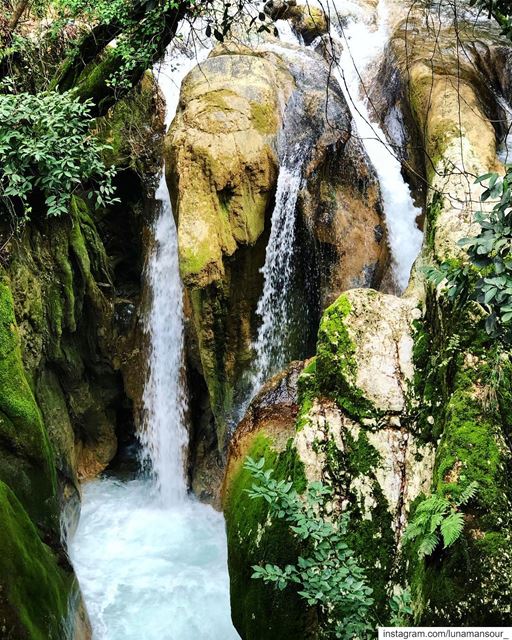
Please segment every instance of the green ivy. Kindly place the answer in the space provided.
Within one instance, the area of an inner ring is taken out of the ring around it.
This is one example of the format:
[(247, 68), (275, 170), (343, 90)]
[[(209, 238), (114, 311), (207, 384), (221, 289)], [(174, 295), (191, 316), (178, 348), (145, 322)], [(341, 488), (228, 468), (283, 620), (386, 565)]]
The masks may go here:
[(10, 94), (0, 94), (0, 202), (4, 213), (15, 210), (18, 220), (27, 220), (32, 212), (31, 195), (38, 190), (44, 199), (48, 217), (59, 216), (68, 212), (71, 196), (79, 189), (88, 188), (88, 193), (93, 205), (102, 207), (115, 201), (112, 180), (115, 169), (106, 167), (102, 159), (102, 152), (109, 147), (99, 141), (90, 131), (91, 120), (89, 103), (81, 103), (67, 93), (46, 92), (33, 95), (28, 93)]

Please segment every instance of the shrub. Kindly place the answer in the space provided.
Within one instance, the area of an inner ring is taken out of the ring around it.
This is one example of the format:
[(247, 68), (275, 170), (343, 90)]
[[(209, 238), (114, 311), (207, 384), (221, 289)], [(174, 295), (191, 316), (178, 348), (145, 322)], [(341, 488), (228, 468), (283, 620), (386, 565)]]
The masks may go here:
[[(68, 212), (71, 196), (77, 189), (89, 187), (89, 196), (95, 206), (100, 207), (112, 203), (114, 190), (112, 183), (114, 168), (106, 168), (101, 154), (107, 147), (90, 133), (90, 103), (81, 103), (67, 93), (46, 92), (33, 95), (28, 93), (10, 94), (0, 94), (0, 200), (5, 210), (16, 209), (21, 219), (28, 219), (32, 211), (30, 195), (36, 190), (40, 191), (44, 199), (47, 216), (58, 216)], [(18, 203), (22, 205), (23, 213), (19, 213)]]

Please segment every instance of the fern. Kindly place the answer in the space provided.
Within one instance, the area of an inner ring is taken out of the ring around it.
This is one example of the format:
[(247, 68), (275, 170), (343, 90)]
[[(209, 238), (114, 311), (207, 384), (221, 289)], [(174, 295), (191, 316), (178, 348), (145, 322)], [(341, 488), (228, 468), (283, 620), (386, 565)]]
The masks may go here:
[(464, 515), (458, 508), (467, 504), (476, 494), (478, 486), (476, 482), (471, 482), (460, 494), (457, 499), (451, 500), (444, 496), (440, 496), (435, 494), (422, 501), (417, 507), (413, 518), (406, 528), (403, 537), (404, 544), (419, 540), (418, 555), (421, 558), (432, 555), (437, 546), (442, 542), (445, 549), (458, 540), (462, 533), (464, 526)]
[(476, 495), (478, 488), (478, 482), (473, 481), (462, 491), (457, 501), (457, 506), (461, 506), (465, 505)]
[(462, 512), (452, 511), (443, 521), (440, 526), (441, 533), (443, 540), (444, 548), (446, 548), (454, 543), (461, 535), (464, 525), (464, 518)]
[(418, 549), (418, 554), (420, 558), (431, 555), (439, 543), (440, 539), (437, 533), (433, 532), (425, 535), (422, 540)]

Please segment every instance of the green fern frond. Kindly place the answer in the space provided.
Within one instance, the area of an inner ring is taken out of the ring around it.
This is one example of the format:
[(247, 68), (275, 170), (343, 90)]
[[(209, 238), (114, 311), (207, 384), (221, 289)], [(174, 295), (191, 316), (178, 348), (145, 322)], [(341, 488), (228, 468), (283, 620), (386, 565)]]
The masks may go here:
[(422, 558), (431, 555), (436, 547), (440, 541), (439, 535), (435, 532), (426, 535), (423, 539), (419, 547), (418, 551), (418, 555)]
[(464, 518), (462, 513), (454, 511), (446, 518), (445, 518), (440, 527), (444, 545), (444, 548), (446, 548), (455, 542), (461, 535), (464, 525)]
[(428, 529), (430, 533), (433, 533), (442, 523), (445, 518), (446, 517), (444, 512), (440, 512), (442, 513), (433, 513), (431, 516), (429, 525)]
[(456, 503), (458, 507), (466, 504), (476, 495), (478, 488), (478, 484), (476, 481), (472, 481), (461, 493)]
[(416, 514), (428, 513), (430, 515), (437, 513), (442, 513), (446, 511), (449, 507), (448, 501), (444, 498), (436, 495), (432, 495), (417, 506)]

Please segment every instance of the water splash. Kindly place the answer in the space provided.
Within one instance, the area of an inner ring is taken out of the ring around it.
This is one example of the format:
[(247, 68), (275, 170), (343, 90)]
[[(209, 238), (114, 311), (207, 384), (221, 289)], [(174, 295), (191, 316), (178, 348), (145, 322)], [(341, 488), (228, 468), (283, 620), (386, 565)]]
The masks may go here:
[(110, 478), (88, 482), (84, 488), (81, 520), (70, 549), (70, 554), (84, 595), (92, 625), (94, 640), (238, 640), (230, 618), (229, 581), (227, 569), (227, 551), (223, 516), (207, 506), (190, 499), (179, 505), (165, 509), (148, 497), (148, 480), (120, 482)]

